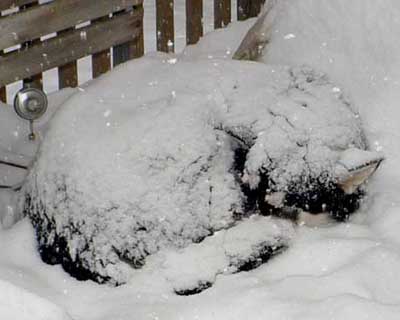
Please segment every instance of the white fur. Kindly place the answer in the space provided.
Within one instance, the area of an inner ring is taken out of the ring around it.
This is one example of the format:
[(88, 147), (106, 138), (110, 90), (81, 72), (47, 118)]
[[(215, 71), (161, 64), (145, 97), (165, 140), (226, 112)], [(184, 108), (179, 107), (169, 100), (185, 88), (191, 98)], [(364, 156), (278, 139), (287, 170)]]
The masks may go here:
[(308, 212), (302, 211), (301, 212), (298, 216), (297, 224), (301, 225), (305, 225), (311, 227), (316, 227), (326, 225), (331, 223), (332, 222), (332, 218), (326, 213), (312, 214)]

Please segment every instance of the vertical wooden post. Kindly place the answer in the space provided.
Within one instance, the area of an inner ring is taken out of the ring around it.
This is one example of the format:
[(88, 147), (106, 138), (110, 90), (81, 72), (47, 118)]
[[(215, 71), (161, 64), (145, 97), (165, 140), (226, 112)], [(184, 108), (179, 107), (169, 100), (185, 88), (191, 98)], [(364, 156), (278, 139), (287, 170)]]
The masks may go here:
[[(143, 18), (135, 24), (135, 28), (140, 28), (140, 33), (139, 37), (133, 40), (123, 44), (119, 45), (113, 47), (113, 66), (116, 66), (122, 63), (132, 59), (140, 57), (144, 55), (144, 46), (143, 23)], [(140, 5), (133, 7), (132, 11), (139, 11), (143, 12), (143, 5)]]
[(203, 0), (186, 0), (186, 44), (196, 44), (203, 35)]
[(228, 25), (231, 21), (231, 0), (214, 0), (214, 27), (215, 29), (222, 28)]
[[(92, 58), (92, 77), (93, 79), (98, 77), (103, 74), (111, 70), (111, 49), (106, 49), (106, 50), (93, 54), (91, 60)], [(103, 17), (92, 21), (92, 23), (94, 23), (98, 21), (104, 21), (109, 19), (108, 15), (107, 17)]]
[[(0, 87), (0, 101), (6, 103), (7, 101), (6, 87), (4, 86), (5, 87)], [(4, 52), (0, 50), (0, 57), (3, 53)], [(2, 14), (0, 11), (0, 19), (2, 15)]]
[(259, 14), (263, 5), (265, 2), (265, 0), (252, 0), (251, 3), (249, 13), (249, 17), (257, 17)]
[(129, 43), (125, 43), (113, 47), (113, 65), (114, 67), (120, 64), (129, 60), (130, 58), (130, 45)]
[(246, 20), (248, 17), (248, 8), (251, 0), (237, 0), (237, 18), (239, 21)]
[[(141, 20), (137, 22), (137, 23), (135, 27), (140, 29), (140, 33), (137, 39), (133, 40), (130, 44), (130, 58), (133, 59), (141, 57), (144, 55), (144, 34), (143, 19), (143, 15)], [(137, 6), (137, 9), (142, 11), (143, 14), (143, 5), (139, 5), (141, 6)]]
[(92, 78), (96, 78), (103, 74), (107, 72), (111, 69), (111, 53), (110, 49), (109, 49), (96, 53), (92, 55)]
[(6, 93), (6, 87), (0, 87), (0, 101), (5, 103), (7, 102)]
[(175, 42), (174, 35), (174, 0), (156, 0), (156, 7), (157, 43), (157, 50), (165, 52), (174, 52), (174, 46)]
[[(78, 77), (77, 62), (73, 61), (69, 63), (59, 67), (58, 70), (58, 77), (59, 89), (62, 89), (67, 87), (71, 87), (73, 88), (78, 86)], [(58, 33), (59, 35), (65, 33), (75, 30), (76, 29), (72, 28)]]
[(245, 20), (252, 17), (256, 17), (260, 12), (261, 8), (265, 1), (266, 0), (237, 0), (237, 12), (238, 20)]
[[(7, 101), (6, 87), (4, 86), (5, 87), (0, 87), (0, 101), (6, 103)], [(0, 56), (2, 55), (3, 51), (0, 51)]]
[(78, 86), (78, 78), (77, 65), (77, 61), (72, 61), (74, 62), (69, 63), (58, 68), (59, 85), (59, 89), (62, 89), (67, 87), (71, 87), (73, 88)]
[[(27, 79), (23, 79), (23, 87), (32, 87), (40, 89), (43, 89), (43, 81), (42, 72)], [(25, 48), (30, 46), (41, 42), (40, 38), (35, 40), (29, 41), (21, 45), (21, 49), (23, 50)], [(31, 7), (39, 5), (39, 1), (36, 1), (36, 2), (22, 6), (21, 5), (20, 10), (25, 10)]]

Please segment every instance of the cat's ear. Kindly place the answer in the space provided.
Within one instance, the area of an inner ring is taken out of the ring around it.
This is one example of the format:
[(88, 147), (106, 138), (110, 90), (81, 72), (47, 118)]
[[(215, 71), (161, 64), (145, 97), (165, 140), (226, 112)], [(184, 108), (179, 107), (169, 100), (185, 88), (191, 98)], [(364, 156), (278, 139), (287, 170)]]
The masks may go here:
[(337, 184), (346, 194), (351, 194), (355, 192), (360, 185), (364, 184), (377, 169), (384, 159), (383, 155), (380, 153), (351, 148), (343, 152), (340, 156), (335, 169)]

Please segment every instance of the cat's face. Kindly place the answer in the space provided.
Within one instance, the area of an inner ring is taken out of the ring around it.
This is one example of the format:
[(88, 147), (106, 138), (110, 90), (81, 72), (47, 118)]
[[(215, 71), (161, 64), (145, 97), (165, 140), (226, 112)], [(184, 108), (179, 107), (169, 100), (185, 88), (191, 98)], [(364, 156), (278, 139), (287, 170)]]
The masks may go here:
[[(300, 224), (304, 224), (313, 226), (327, 223), (334, 220), (339, 221), (344, 221), (354, 212), (359, 208), (360, 201), (365, 194), (363, 186), (371, 175), (374, 173), (382, 161), (384, 157), (364, 150), (361, 155), (365, 156), (357, 159), (352, 159), (351, 165), (349, 161), (339, 162), (336, 171), (336, 175), (335, 179), (328, 182), (324, 179), (307, 179), (299, 189), (296, 185), (291, 186), (283, 192), (271, 192), (267, 189), (258, 200), (258, 205), (259, 209), (262, 214), (270, 214), (293, 220)], [(357, 151), (358, 157), (361, 152)]]

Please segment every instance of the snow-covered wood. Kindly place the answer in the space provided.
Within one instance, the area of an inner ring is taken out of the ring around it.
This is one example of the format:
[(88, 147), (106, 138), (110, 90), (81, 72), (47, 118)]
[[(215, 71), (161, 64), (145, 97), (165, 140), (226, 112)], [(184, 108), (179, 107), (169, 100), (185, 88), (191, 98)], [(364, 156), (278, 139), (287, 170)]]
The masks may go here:
[[(0, 86), (20, 80), (77, 59), (106, 49), (118, 44), (124, 43), (139, 37), (142, 33), (142, 29), (137, 27), (137, 23), (140, 22), (143, 16), (143, 10), (134, 10), (136, 11), (124, 13), (106, 21), (95, 23), (87, 27), (75, 30), (61, 35), (57, 37), (35, 45), (25, 51), (20, 51), (0, 58)], [(63, 45), (60, 47), (60, 40)]]
[(142, 4), (142, 0), (100, 0), (96, 1), (88, 0), (64, 0), (62, 1), (55, 1), (35, 7), (29, 10), (23, 11), (17, 14), (8, 16), (0, 19), (0, 28), (2, 31), (0, 34), (0, 49), (5, 49), (27, 41), (39, 38), (46, 35), (72, 27), (80, 23), (92, 20), (119, 11)]
[(0, 11), (6, 10), (8, 9), (22, 6), (37, 2), (37, 0), (2, 0), (0, 3)]

